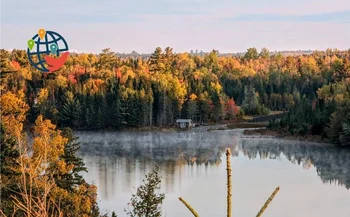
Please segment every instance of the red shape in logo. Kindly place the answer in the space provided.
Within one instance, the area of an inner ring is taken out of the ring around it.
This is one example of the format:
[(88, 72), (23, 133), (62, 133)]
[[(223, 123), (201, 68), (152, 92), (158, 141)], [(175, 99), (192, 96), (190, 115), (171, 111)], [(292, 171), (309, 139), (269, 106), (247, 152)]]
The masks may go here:
[(46, 62), (49, 64), (49, 71), (50, 73), (57, 70), (62, 67), (67, 59), (67, 58), (69, 54), (69, 52), (67, 52), (63, 53), (60, 57), (56, 58), (55, 58), (48, 56), (45, 57)]

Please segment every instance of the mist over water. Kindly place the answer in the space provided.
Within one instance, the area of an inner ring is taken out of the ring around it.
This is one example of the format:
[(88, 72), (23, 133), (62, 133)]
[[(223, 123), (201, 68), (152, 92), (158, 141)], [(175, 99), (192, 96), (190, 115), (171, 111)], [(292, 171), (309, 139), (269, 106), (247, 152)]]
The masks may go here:
[(114, 211), (120, 216), (125, 216), (124, 208), (126, 208), (132, 194), (140, 184), (145, 174), (155, 166), (159, 167), (162, 177), (162, 191), (166, 193), (166, 198), (163, 205), (163, 216), (169, 217), (192, 216), (186, 207), (178, 200), (180, 196), (187, 200), (197, 211), (202, 217), (225, 216), (226, 210), (226, 171), (224, 151), (229, 147), (232, 151), (231, 163), (233, 174), (233, 216), (255, 216), (268, 197), (278, 185), (282, 188), (263, 216), (278, 217), (282, 216), (289, 217), (301, 216), (316, 217), (327, 217), (331, 216), (344, 217), (350, 217), (350, 150), (339, 149), (330, 145), (268, 138), (247, 138), (242, 135), (242, 130), (220, 131), (197, 130), (174, 132), (76, 132), (82, 144), (80, 154), (87, 167), (89, 172), (84, 174), (84, 178), (98, 186), (99, 204), (103, 211)]

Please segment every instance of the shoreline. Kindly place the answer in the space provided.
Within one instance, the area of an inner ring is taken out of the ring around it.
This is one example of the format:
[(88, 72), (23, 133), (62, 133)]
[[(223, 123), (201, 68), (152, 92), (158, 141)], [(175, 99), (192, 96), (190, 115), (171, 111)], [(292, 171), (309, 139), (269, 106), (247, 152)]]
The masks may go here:
[[(210, 131), (223, 130), (221, 131), (230, 130), (242, 130), (242, 138), (270, 138), (290, 140), (298, 141), (313, 142), (330, 145), (334, 145), (329, 139), (323, 138), (319, 135), (305, 135), (305, 136), (285, 134), (280, 132), (266, 129), (267, 123), (263, 122), (256, 122), (252, 123), (244, 122), (237, 122), (235, 123), (224, 123), (210, 124), (206, 126), (193, 127), (192, 129), (180, 129), (174, 126), (168, 126), (158, 127), (154, 126), (150, 127), (128, 127), (117, 129), (113, 128), (95, 129), (71, 129), (75, 132), (187, 132)], [(29, 132), (32, 126), (32, 125), (26, 125), (24, 128)]]
[(255, 139), (257, 135), (260, 138), (272, 138), (290, 140), (298, 141), (313, 142), (325, 144), (329, 145), (333, 145), (330, 140), (326, 138), (322, 138), (322, 136), (318, 135), (308, 135), (302, 136), (298, 135), (284, 134), (280, 132), (275, 131), (264, 128), (256, 129), (250, 129), (248, 128), (244, 129), (243, 134), (245, 138), (249, 138), (249, 136), (254, 136)]

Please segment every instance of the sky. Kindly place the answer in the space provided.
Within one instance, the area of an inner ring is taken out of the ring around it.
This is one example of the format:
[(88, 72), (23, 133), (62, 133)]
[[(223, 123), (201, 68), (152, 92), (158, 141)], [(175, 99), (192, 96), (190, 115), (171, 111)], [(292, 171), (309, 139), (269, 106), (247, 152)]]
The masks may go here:
[(222, 53), (242, 52), (251, 47), (255, 47), (259, 50), (266, 46), (270, 51), (281, 50), (323, 50), (329, 48), (350, 49), (350, 0), (344, 0), (121, 0), (44, 0), (1, 0), (1, 49), (26, 49), (28, 40), (37, 33), (38, 29), (42, 28), (60, 33), (68, 43), (70, 51), (99, 53), (103, 48), (111, 48), (114, 52), (127, 53), (134, 51), (141, 53), (152, 53), (156, 47), (172, 47), (175, 52), (188, 52), (196, 49), (205, 51), (218, 50)]

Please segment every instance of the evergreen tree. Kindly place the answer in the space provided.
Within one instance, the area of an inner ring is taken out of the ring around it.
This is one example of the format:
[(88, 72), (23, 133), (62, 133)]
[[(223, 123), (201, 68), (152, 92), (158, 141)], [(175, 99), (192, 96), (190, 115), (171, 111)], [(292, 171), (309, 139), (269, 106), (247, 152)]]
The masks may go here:
[(244, 92), (244, 99), (242, 105), (242, 109), (244, 110), (245, 114), (257, 114), (258, 110), (259, 102), (256, 93), (255, 94), (255, 89), (251, 86), (247, 87), (245, 87)]
[(0, 193), (1, 191), (0, 198), (0, 206), (5, 215), (10, 216), (13, 212), (13, 203), (9, 200), (18, 190), (15, 178), (19, 175), (16, 171), (19, 165), (17, 161), (19, 157), (19, 153), (16, 144), (15, 139), (10, 136), (6, 136), (6, 131), (2, 123), (0, 123), (0, 146), (1, 144), (0, 153), (0, 168), (1, 182)]
[(73, 166), (71, 170), (68, 173), (54, 174), (58, 187), (65, 189), (71, 192), (74, 190), (74, 187), (78, 186), (84, 183), (85, 183), (85, 181), (82, 176), (80, 172), (87, 172), (87, 169), (81, 158), (77, 157), (77, 153), (80, 148), (80, 142), (78, 141), (78, 137), (75, 137), (73, 131), (69, 128), (64, 128), (62, 132), (62, 136), (68, 139), (68, 140), (64, 147), (64, 153), (61, 157), (65, 162), (68, 165)]
[(96, 118), (94, 107), (91, 103), (88, 107), (87, 109), (86, 107), (85, 120), (86, 128), (89, 129), (94, 129), (96, 121), (95, 123), (95, 116)]
[(259, 55), (257, 49), (255, 48), (248, 48), (246, 54), (245, 52), (244, 58), (248, 60), (255, 59), (257, 59)]
[(63, 123), (66, 125), (71, 126), (73, 125), (73, 121), (74, 105), (74, 96), (72, 92), (70, 91), (66, 91), (62, 97), (62, 101), (63, 103), (62, 108), (60, 112), (60, 114), (62, 122)]
[(73, 127), (78, 128), (82, 125), (82, 117), (81, 119), (83, 112), (82, 114), (82, 109), (80, 101), (77, 99), (75, 100), (74, 101), (73, 109), (72, 112), (72, 123)]
[(340, 134), (339, 139), (342, 146), (350, 146), (350, 122), (348, 123), (343, 123), (342, 126), (342, 132)]
[(100, 106), (97, 111), (96, 125), (95, 125), (97, 129), (102, 129), (104, 126), (104, 115), (102, 110)]
[(129, 210), (125, 210), (126, 214), (131, 217), (161, 217), (161, 206), (166, 196), (162, 193), (158, 193), (159, 189), (160, 191), (161, 178), (158, 174), (157, 170), (154, 170), (147, 175), (146, 176), (146, 180), (143, 180), (143, 184), (138, 187), (136, 194), (132, 195), (129, 205)]
[(197, 97), (195, 94), (191, 94), (190, 98), (187, 102), (187, 118), (194, 120), (192, 121), (197, 121), (197, 105), (196, 101)]
[(260, 54), (258, 55), (264, 59), (268, 59), (270, 57), (270, 53), (268, 49), (264, 47), (263, 49), (262, 47)]
[(224, 107), (221, 101), (219, 94), (215, 93), (213, 93), (212, 100), (213, 105), (212, 111), (212, 115), (211, 119), (216, 122), (217, 122), (223, 118), (224, 116)]
[(159, 73), (164, 72), (164, 71), (166, 68), (166, 66), (163, 54), (162, 53), (162, 49), (159, 47), (157, 47), (155, 51), (150, 57), (148, 61), (150, 71), (154, 73)]
[(0, 122), (0, 137), (1, 141), (0, 160), (0, 172), (2, 176), (10, 177), (15, 175), (16, 173), (14, 169), (18, 166), (17, 159), (19, 156), (19, 152), (16, 146), (16, 142), (14, 138), (10, 135), (6, 135), (6, 131), (4, 126), (2, 122)]

